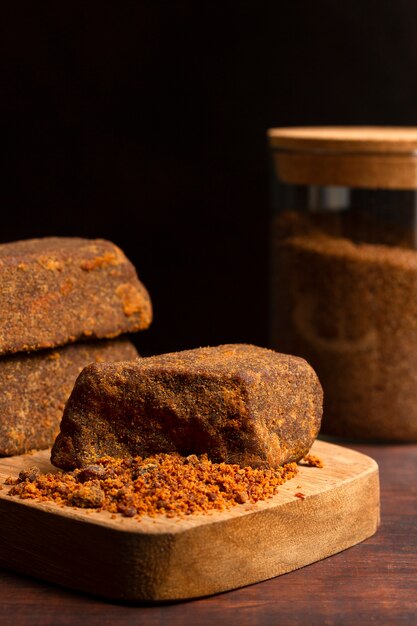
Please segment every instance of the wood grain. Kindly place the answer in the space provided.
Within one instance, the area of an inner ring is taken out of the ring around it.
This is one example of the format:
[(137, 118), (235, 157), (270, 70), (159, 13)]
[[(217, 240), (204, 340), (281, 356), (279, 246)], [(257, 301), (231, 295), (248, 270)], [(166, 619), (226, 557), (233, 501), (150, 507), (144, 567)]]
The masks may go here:
[(321, 150), (362, 153), (397, 153), (410, 154), (417, 150), (417, 127), (402, 127), (352, 126), (337, 126), (333, 127), (302, 127), (270, 128), (267, 133), (271, 146), (278, 148), (283, 148), (291, 150)]
[(288, 184), (310, 184), (326, 186), (347, 186), (363, 188), (412, 189), (417, 188), (417, 127), (307, 127), (305, 128), (276, 128), (268, 130), (268, 138), (278, 179)]
[[(278, 495), (264, 503), (242, 505), (225, 512), (218, 512), (211, 515), (195, 515), (179, 520), (161, 518), (138, 521), (125, 518), (111, 519), (110, 514), (62, 508), (54, 504), (20, 500), (7, 495), (7, 487), (0, 492), (0, 512), (2, 523), (0, 539), (0, 563), (5, 567), (67, 586), (110, 598), (132, 601), (154, 601), (192, 598), (240, 587), (285, 573), (341, 551), (371, 536), (376, 530), (379, 520), (379, 498), (378, 469), (376, 463), (368, 457), (351, 450), (323, 442), (316, 442), (312, 451), (324, 461), (324, 468), (302, 467), (298, 476), (281, 487)], [(49, 468), (47, 451), (0, 461), (0, 480), (17, 473), (24, 467), (38, 465), (44, 470)], [(303, 493), (305, 498), (294, 497), (297, 492)]]
[(349, 446), (376, 459), (380, 470), (382, 515), (380, 528), (375, 535), (353, 548), (282, 576), (229, 592), (187, 602), (147, 606), (143, 604), (129, 605), (106, 601), (0, 569), (0, 623), (15, 626), (78, 626), (83, 623), (93, 626), (167, 626), (210, 626), (221, 623), (226, 625), (238, 623), (242, 626), (262, 626), (284, 624), (298, 626), (350, 626), (354, 624), (408, 625), (416, 623), (417, 607), (417, 552), (414, 539), (417, 535), (417, 484), (415, 480), (417, 465), (417, 444), (399, 445), (366, 445), (350, 442)]

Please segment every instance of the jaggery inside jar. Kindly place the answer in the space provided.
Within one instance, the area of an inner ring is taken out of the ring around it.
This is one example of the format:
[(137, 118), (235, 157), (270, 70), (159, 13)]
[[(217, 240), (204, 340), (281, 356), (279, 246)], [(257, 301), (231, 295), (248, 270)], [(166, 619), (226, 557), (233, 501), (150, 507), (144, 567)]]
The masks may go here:
[[(290, 211), (277, 217), (274, 226), (271, 307), (271, 343), (282, 351), (301, 356), (311, 364), (317, 373), (324, 389), (324, 408), (322, 432), (337, 436), (386, 441), (417, 441), (417, 435), (417, 296), (417, 251), (411, 247), (411, 234), (408, 242), (392, 225), (384, 239), (381, 230), (374, 237), (386, 243), (371, 243), (363, 228), (354, 232), (367, 243), (353, 239), (353, 220), (351, 239), (347, 227), (349, 211), (343, 224), (342, 216), (298, 214)], [(387, 245), (390, 231), (398, 245)]]
[(268, 499), (276, 494), (279, 486), (296, 475), (298, 470), (296, 463), (290, 463), (274, 469), (257, 469), (231, 464), (211, 462), (206, 455), (183, 457), (177, 454), (158, 454), (150, 457), (119, 458), (105, 457), (86, 467), (69, 472), (42, 473), (36, 467), (20, 472), (18, 479), (7, 479), (7, 483), (12, 485), (9, 495), (31, 500), (52, 501), (60, 505), (99, 510), (140, 520), (144, 516), (182, 517), (190, 514), (224, 510), (236, 505)]

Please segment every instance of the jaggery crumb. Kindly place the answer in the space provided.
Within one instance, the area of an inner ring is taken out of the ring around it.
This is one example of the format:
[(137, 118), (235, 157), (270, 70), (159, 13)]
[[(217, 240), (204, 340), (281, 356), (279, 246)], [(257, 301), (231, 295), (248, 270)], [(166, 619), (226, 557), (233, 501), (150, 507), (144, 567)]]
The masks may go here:
[(44, 474), (35, 472), (35, 468), (22, 472), (17, 479), (11, 479), (9, 483), (13, 485), (7, 494), (21, 498), (54, 502), (60, 505), (87, 508), (110, 512), (112, 516), (119, 514), (126, 517), (139, 519), (145, 515), (150, 516), (164, 515), (169, 518), (180, 517), (194, 513), (205, 513), (212, 510), (223, 510), (239, 504), (252, 503), (270, 498), (276, 494), (279, 486), (296, 475), (298, 470), (295, 462), (273, 469), (257, 469), (231, 464), (211, 462), (206, 455), (182, 457), (177, 454), (159, 454), (145, 459), (139, 457), (120, 459), (104, 456), (90, 466), (72, 471)]
[(77, 478), (78, 482), (83, 483), (87, 481), (90, 481), (94, 479), (99, 479), (105, 476), (106, 472), (103, 466), (99, 465), (89, 465), (84, 468), (78, 473)]
[(323, 463), (321, 459), (315, 455), (307, 454), (298, 462), (300, 463), (298, 464), (312, 467), (323, 468)]
[[(100, 508), (104, 504), (105, 496), (104, 492), (101, 488), (99, 480), (89, 480), (88, 482), (84, 483), (70, 494), (70, 502), (74, 506), (85, 508)], [(69, 495), (65, 493), (62, 495)]]
[(21, 482), (35, 482), (40, 475), (41, 473), (40, 469), (38, 467), (34, 466), (26, 470), (22, 470), (19, 474), (18, 481)]

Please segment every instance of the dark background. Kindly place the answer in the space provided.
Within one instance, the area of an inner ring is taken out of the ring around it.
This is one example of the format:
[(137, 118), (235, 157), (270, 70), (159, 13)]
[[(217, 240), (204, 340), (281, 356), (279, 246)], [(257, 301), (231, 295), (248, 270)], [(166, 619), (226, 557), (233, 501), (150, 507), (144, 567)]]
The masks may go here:
[(417, 7), (414, 0), (342, 2), (335, 0), (312, 0), (214, 2), (139, 0), (114, 3), (11, 3), (2, 9), (0, 48), (0, 112), (3, 158), (0, 192), (1, 241), (48, 235), (72, 235), (109, 238), (120, 245), (134, 262), (154, 301), (155, 318), (151, 329), (137, 339), (143, 354), (240, 340), (267, 346), (268, 278), (268, 163), (265, 130), (271, 126), (338, 124), (417, 125)]

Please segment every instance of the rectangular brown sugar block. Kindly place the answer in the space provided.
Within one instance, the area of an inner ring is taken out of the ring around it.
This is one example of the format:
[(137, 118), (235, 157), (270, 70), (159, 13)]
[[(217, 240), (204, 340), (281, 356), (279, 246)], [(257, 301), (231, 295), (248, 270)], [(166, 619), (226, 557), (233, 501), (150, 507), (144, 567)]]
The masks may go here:
[(120, 457), (137, 455), (144, 456), (159, 452), (177, 452), (183, 455), (207, 453), (212, 460), (256, 466), (276, 466), (298, 460), (306, 454), (318, 433), (322, 412), (322, 390), (315, 372), (303, 359), (248, 345), (238, 344), (192, 350), (145, 358), (132, 363), (106, 363), (87, 366), (79, 376), (65, 409), (60, 432), (52, 451), (52, 462), (65, 470), (90, 464), (103, 455)]
[(34, 353), (13, 355), (0, 357), (0, 456), (20, 454), (35, 448), (40, 449), (50, 447), (57, 435), (65, 403), (70, 394), (77, 376), (86, 365), (92, 362), (136, 359), (138, 355), (133, 343), (123, 338), (119, 339), (77, 343), (52, 350), (45, 350)]
[(52, 237), (21, 241), (0, 245), (0, 354), (29, 351), (59, 346), (84, 338), (108, 338), (147, 328), (151, 322), (152, 314), (150, 298), (143, 284), (139, 281), (134, 267), (119, 248), (109, 241), (74, 238)]

